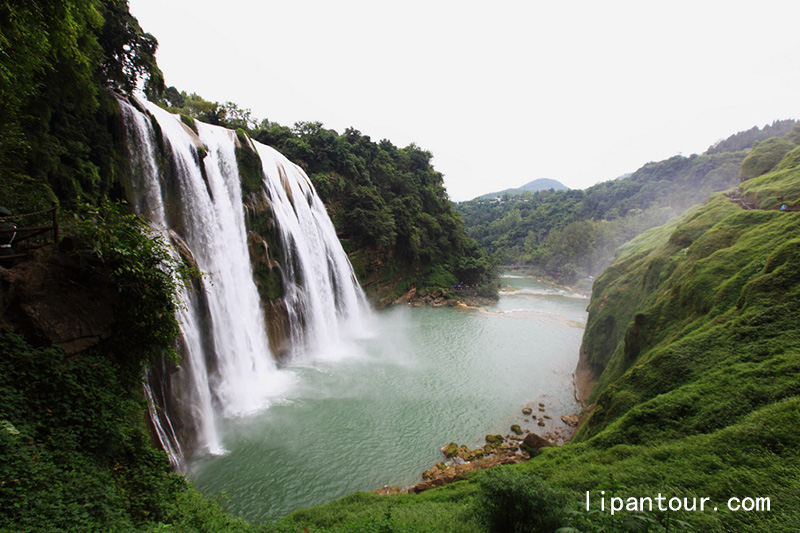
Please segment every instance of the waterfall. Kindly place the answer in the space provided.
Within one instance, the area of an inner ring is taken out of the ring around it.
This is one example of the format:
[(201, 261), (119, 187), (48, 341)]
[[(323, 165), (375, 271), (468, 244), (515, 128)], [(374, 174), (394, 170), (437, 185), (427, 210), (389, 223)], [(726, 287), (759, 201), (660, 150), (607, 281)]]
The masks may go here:
[(342, 324), (360, 325), (354, 320), (365, 306), (363, 294), (356, 280), (351, 266), (336, 236), (335, 229), (309, 179), (301, 169), (272, 148), (256, 143), (255, 147), (261, 159), (266, 178), (265, 183), (272, 202), (273, 214), (280, 230), (281, 247), (287, 256), (284, 262), (285, 274), (294, 281), (286, 287), (285, 301), (290, 312), (292, 346), (295, 354), (319, 354), (323, 349), (336, 346)]
[[(340, 347), (343, 333), (358, 331), (368, 311), (366, 301), (321, 200), (304, 172), (276, 151), (227, 129), (195, 121), (193, 127), (149, 102), (119, 100), (132, 164), (128, 194), (135, 209), (151, 221), (153, 229), (172, 245), (172, 253), (196, 265), (205, 276), (179, 295), (180, 307), (177, 313), (182, 335), (178, 348), (182, 358), (177, 369), (162, 363), (150, 369), (145, 381), (145, 392), (151, 404), (151, 425), (176, 468), (181, 469), (187, 456), (196, 453), (226, 453), (217, 426), (221, 418), (247, 415), (266, 409), (292, 386), (292, 373), (280, 370), (270, 347), (270, 332), (279, 337), (283, 321), (289, 358), (319, 358)], [(254, 274), (254, 264), (265, 264), (279, 277), (280, 305), (264, 301)], [(245, 187), (236, 150), (247, 150), (261, 161), (255, 189)], [(255, 214), (268, 217), (266, 235), (248, 227), (248, 220)], [(264, 315), (267, 307), (281, 310), (285, 320)]]

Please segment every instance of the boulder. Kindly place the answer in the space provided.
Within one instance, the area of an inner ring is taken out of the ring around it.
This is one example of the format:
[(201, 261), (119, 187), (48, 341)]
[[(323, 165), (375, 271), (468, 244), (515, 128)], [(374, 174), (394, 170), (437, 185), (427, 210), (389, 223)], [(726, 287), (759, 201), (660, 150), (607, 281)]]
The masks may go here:
[(522, 443), (522, 448), (528, 452), (532, 457), (539, 454), (541, 448), (546, 447), (552, 445), (546, 439), (534, 433), (528, 433)]
[(491, 445), (496, 446), (502, 445), (504, 440), (502, 435), (486, 435), (485, 438), (486, 442)]
[(55, 245), (49, 245), (31, 252), (12, 269), (0, 268), (0, 323), (23, 334), (38, 345), (58, 344), (67, 354), (76, 354), (95, 345), (111, 336), (114, 326), (116, 306), (119, 302), (119, 289), (104, 271), (98, 261), (86, 260), (82, 263), (77, 255), (61, 253)]
[(515, 424), (510, 427), (510, 428), (513, 433), (517, 435), (521, 435), (522, 433), (521, 427), (519, 425)]
[(442, 452), (446, 457), (451, 458), (458, 454), (459, 450), (459, 446), (454, 442), (452, 442), (447, 445), (441, 449)]
[(525, 415), (529, 415), (532, 414), (532, 410), (530, 407), (526, 407), (522, 409), (522, 413)]

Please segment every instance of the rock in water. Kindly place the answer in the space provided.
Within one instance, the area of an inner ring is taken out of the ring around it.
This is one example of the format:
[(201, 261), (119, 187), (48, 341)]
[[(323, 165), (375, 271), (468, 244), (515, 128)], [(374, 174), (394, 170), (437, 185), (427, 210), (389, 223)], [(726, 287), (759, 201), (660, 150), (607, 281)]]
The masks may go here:
[(561, 419), (563, 422), (571, 427), (576, 427), (578, 424), (579, 419), (578, 415), (574, 414), (566, 414), (568, 415), (563, 415), (562, 414)]
[(446, 457), (451, 458), (458, 454), (459, 446), (454, 442), (452, 442), (440, 450)]

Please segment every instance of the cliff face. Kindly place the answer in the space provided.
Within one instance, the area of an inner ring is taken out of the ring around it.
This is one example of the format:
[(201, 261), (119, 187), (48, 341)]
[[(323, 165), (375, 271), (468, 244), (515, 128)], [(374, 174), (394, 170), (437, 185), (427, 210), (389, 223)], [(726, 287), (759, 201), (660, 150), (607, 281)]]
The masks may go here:
[(0, 268), (0, 326), (21, 333), (32, 343), (39, 346), (57, 345), (68, 354), (76, 354), (94, 346), (111, 336), (115, 317), (115, 308), (119, 301), (117, 290), (101, 270), (82, 263), (77, 255), (60, 252), (54, 244), (33, 251), (12, 268)]

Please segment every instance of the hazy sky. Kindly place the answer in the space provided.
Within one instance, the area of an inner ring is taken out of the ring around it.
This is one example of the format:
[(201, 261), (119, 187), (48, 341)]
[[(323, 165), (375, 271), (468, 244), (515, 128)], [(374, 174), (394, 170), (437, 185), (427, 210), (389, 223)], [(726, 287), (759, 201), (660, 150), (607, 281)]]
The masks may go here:
[(143, 28), (159, 40), (158, 60), (168, 84), (218, 102), (232, 101), (256, 115), (290, 126), (297, 121), (318, 121), (340, 133), (350, 125), (376, 141), (386, 138), (401, 147), (413, 142), (434, 154), (434, 167), (443, 174), (451, 198), (458, 201), (541, 178), (556, 178), (572, 188), (583, 188), (633, 171), (650, 161), (702, 152), (721, 137), (778, 119), (800, 118), (800, 3), (795, 0), (725, 1), (581, 1), (377, 1), (129, 0), (130, 9)]

